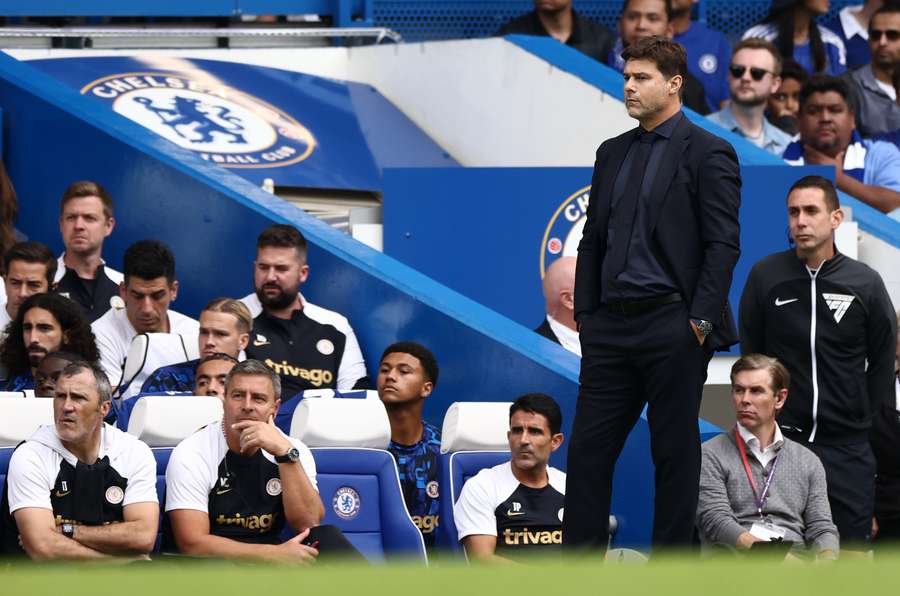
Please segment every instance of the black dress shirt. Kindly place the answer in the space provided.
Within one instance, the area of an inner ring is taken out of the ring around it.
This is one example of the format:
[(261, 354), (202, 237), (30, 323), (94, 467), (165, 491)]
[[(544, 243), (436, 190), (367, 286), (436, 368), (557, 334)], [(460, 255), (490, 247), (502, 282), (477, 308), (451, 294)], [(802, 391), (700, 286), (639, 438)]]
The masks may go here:
[[(651, 232), (649, 228), (651, 206), (664, 198), (651, 196), (651, 190), (670, 137), (683, 116), (680, 111), (649, 132), (643, 131), (639, 134), (653, 134), (654, 138), (639, 196), (624, 270), (614, 279), (606, 273), (607, 264), (604, 258), (602, 277), (603, 281), (601, 301), (605, 303), (611, 300), (648, 298), (676, 292), (678, 286), (661, 265), (653, 252)], [(634, 148), (638, 141), (637, 136), (630, 146), (617, 175), (613, 189), (613, 212), (623, 195), (634, 154)], [(612, 245), (614, 237), (621, 231), (609, 227), (607, 239), (608, 245)]]

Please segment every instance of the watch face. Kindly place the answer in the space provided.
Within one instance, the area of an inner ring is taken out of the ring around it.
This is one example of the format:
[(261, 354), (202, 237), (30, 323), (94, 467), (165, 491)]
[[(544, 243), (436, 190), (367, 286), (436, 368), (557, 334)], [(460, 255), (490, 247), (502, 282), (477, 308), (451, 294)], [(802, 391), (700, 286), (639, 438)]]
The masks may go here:
[(299, 450), (296, 448), (292, 448), (288, 451), (287, 456), (290, 460), (290, 461), (295, 462), (299, 461)]

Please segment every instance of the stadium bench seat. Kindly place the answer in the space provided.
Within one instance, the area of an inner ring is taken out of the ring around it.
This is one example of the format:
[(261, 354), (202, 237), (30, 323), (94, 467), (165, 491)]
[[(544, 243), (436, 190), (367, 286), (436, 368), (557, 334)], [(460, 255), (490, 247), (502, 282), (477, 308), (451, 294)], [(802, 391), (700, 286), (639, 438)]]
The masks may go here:
[(458, 535), (454, 520), (453, 507), (467, 481), (481, 470), (509, 460), (510, 456), (506, 434), (509, 428), (509, 402), (455, 402), (448, 410), (443, 422), (440, 467), (440, 485), (442, 489), (442, 496), (439, 508), (439, 523), (436, 535), (436, 544), (444, 550), (462, 556), (464, 551), (458, 540)]
[(377, 391), (371, 390), (356, 390), (343, 392), (339, 392), (331, 389), (309, 389), (282, 400), (281, 404), (275, 419), (275, 423), (285, 434), (290, 434), (293, 417), (295, 411), (298, 405), (305, 399), (315, 398), (330, 399), (379, 399)]
[(158, 368), (199, 358), (198, 339), (196, 335), (190, 336), (184, 336), (180, 334), (158, 333), (143, 333), (135, 336), (130, 346), (122, 368), (122, 377), (117, 384), (115, 393), (117, 400), (123, 400), (136, 396), (147, 378)]
[(32, 435), (40, 426), (53, 423), (53, 399), (18, 399), (12, 398), (0, 400), (0, 447), (14, 447)]
[(332, 524), (339, 528), (353, 545), (372, 563), (404, 558), (427, 563), (424, 541), (406, 509), (395, 460), (386, 449), (390, 439), (390, 426), (383, 404), (378, 399), (305, 399), (297, 406), (291, 421), (291, 435), (300, 439), (311, 448), (316, 463), (318, 488), (325, 510), (324, 524)]

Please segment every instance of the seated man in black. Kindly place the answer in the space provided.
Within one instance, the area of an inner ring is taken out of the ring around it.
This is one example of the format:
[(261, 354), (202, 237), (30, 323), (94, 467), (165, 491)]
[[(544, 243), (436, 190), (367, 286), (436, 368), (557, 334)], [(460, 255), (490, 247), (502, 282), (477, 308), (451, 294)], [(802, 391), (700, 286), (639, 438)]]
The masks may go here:
[[(182, 554), (303, 563), (313, 562), (322, 550), (341, 554), (353, 548), (334, 526), (316, 526), (324, 516), (324, 508), (317, 491), (315, 463), (309, 450), (301, 441), (287, 436), (274, 425), (273, 420), (280, 404), (281, 383), (278, 375), (258, 360), (247, 360), (236, 365), (227, 377), (223, 421), (203, 428), (180, 443), (172, 453), (166, 475), (167, 495), (165, 508), (175, 545)], [(285, 542), (281, 536), (286, 524), (298, 534)]]
[(78, 354), (81, 360), (92, 362), (99, 360), (99, 354), (90, 325), (80, 307), (70, 300), (56, 294), (36, 294), (26, 299), (21, 305), (15, 318), (7, 327), (9, 334), (0, 345), (0, 363), (7, 374), (0, 374), (0, 391), (20, 391), (35, 388), (35, 372), (49, 353), (64, 350)]
[(510, 408), (510, 429), (507, 434), (511, 453), (511, 461), (482, 470), (465, 484), (453, 510), (459, 537), (470, 560), (493, 562), (505, 562), (528, 555), (560, 552), (562, 544), (562, 524), (566, 474), (548, 465), (550, 455), (562, 445), (564, 438), (561, 429), (562, 417), (558, 404), (550, 397), (541, 393), (531, 393), (518, 398)]
[(110, 409), (112, 389), (100, 366), (83, 362), (69, 363), (60, 376), (53, 399), (54, 425), (43, 426), (17, 448), (11, 459), (3, 495), (2, 516), (2, 550), (9, 554), (24, 553), (36, 560), (72, 560), (97, 559), (115, 556), (146, 559), (156, 542), (159, 520), (158, 496), (156, 490), (156, 461), (149, 447), (134, 437), (103, 423), (103, 419)]
[(601, 63), (605, 63), (615, 41), (615, 37), (611, 31), (601, 24), (577, 13), (572, 6), (572, 0), (534, 0), (535, 9), (506, 23), (499, 31), (498, 35), (519, 34), (552, 37), (561, 43), (568, 45)]

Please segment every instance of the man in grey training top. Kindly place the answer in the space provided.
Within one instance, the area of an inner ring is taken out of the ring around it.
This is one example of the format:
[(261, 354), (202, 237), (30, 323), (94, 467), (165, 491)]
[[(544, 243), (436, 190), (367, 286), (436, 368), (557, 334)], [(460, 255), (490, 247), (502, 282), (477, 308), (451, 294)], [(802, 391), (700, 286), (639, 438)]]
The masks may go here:
[(807, 548), (819, 559), (835, 559), (839, 549), (838, 531), (832, 521), (827, 494), (824, 468), (815, 454), (797, 442), (784, 438), (775, 419), (788, 396), (789, 374), (786, 368), (774, 358), (751, 353), (740, 358), (731, 369), (732, 396), (737, 418), (736, 428), (703, 444), (697, 523), (703, 543), (746, 550), (759, 542), (781, 541), (794, 544), (797, 553)]

